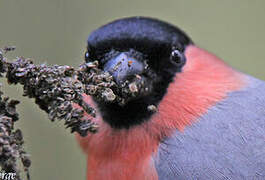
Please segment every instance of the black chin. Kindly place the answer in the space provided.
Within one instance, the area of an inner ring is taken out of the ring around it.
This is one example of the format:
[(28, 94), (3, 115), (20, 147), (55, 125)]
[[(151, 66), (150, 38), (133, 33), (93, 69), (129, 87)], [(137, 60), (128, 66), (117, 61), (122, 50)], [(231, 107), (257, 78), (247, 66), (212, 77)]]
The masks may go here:
[(118, 129), (124, 129), (122, 128), (128, 129), (133, 126), (140, 124), (151, 117), (152, 113), (152, 112), (147, 110), (148, 105), (150, 105), (144, 100), (147, 98), (140, 98), (142, 99), (130, 100), (129, 102), (122, 106), (116, 103), (111, 103), (107, 104), (99, 102), (98, 105), (100, 111), (103, 119), (106, 122), (113, 128)]

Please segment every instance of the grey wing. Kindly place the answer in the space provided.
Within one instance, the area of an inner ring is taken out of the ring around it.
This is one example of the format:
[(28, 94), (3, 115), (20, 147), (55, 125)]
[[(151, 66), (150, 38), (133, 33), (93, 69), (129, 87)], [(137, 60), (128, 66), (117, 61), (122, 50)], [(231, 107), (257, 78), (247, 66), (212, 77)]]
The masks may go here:
[(158, 174), (160, 180), (190, 180), (199, 179), (203, 180), (214, 179), (234, 179), (247, 180), (251, 179), (261, 180), (265, 180), (265, 82), (249, 77), (250, 83), (247, 87), (241, 90), (230, 93), (228, 97), (209, 109), (207, 113), (191, 126), (186, 128), (182, 133), (178, 131), (171, 137), (161, 142), (158, 152), (155, 158), (155, 163)]

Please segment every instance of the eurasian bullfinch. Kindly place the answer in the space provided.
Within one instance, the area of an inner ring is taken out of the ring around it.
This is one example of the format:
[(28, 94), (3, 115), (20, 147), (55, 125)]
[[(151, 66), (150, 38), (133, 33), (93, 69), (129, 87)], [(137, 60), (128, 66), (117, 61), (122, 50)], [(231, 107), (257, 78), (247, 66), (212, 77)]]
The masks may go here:
[(117, 83), (121, 84), (135, 77), (144, 78), (148, 84), (149, 92), (132, 98), (124, 104), (99, 102), (88, 96), (84, 96), (85, 100), (97, 109), (97, 117), (95, 121), (99, 124), (99, 131), (95, 134), (90, 134), (85, 137), (76, 136), (82, 148), (87, 155), (87, 179), (105, 180), (109, 179), (114, 180), (193, 180), (198, 179), (202, 180), (213, 179), (252, 179), (258, 180), (265, 179), (265, 82), (237, 71), (212, 54), (196, 46), (188, 36), (178, 28), (170, 24), (156, 19), (143, 17), (131, 17), (117, 20), (103, 26), (91, 33), (87, 41), (87, 51), (85, 55), (86, 61), (99, 60), (100, 67), (111, 74)]

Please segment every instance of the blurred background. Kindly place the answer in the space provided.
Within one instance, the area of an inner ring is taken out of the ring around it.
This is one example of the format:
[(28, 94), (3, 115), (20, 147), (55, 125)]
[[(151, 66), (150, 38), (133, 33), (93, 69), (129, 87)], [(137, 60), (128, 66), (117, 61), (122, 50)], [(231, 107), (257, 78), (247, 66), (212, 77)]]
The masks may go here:
[[(132, 1), (120, 0), (116, 1), (68, 0), (0, 0), (0, 47), (7, 45), (15, 45), (18, 49), (9, 55), (10, 59), (16, 56), (33, 57), (36, 63), (65, 64), (77, 67), (83, 60), (86, 44), (86, 40), (89, 33), (104, 24), (115, 19), (131, 16), (151, 16), (167, 21), (178, 26), (188, 34), (196, 44), (214, 53), (235, 68), (261, 79), (265, 80), (265, 20), (265, 0), (222, 0), (198, 0), (146, 1), (136, 0)], [(79, 180), (85, 179), (86, 161), (75, 140), (74, 135), (65, 130), (62, 122), (51, 123), (44, 112), (40, 111), (33, 101), (22, 96), (22, 86), (7, 86), (2, 78), (0, 82), (4, 84), (4, 93), (23, 102), (17, 106), (20, 114), (20, 120), (16, 125), (23, 130), (26, 143), (25, 147), (31, 155), (32, 163), (31, 171), (32, 180)]]

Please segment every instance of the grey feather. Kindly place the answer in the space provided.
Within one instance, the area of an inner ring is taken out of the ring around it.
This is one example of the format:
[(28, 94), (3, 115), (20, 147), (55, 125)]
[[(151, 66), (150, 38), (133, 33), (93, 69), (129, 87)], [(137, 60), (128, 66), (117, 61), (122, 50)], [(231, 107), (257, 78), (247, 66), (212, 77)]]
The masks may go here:
[(187, 128), (182, 132), (176, 131), (173, 136), (161, 142), (158, 152), (155, 158), (155, 163), (159, 178), (163, 180), (203, 180), (214, 179), (265, 180), (265, 82), (249, 76), (250, 84), (242, 90), (231, 92), (228, 97), (209, 109), (206, 114), (199, 118), (197, 122)]

